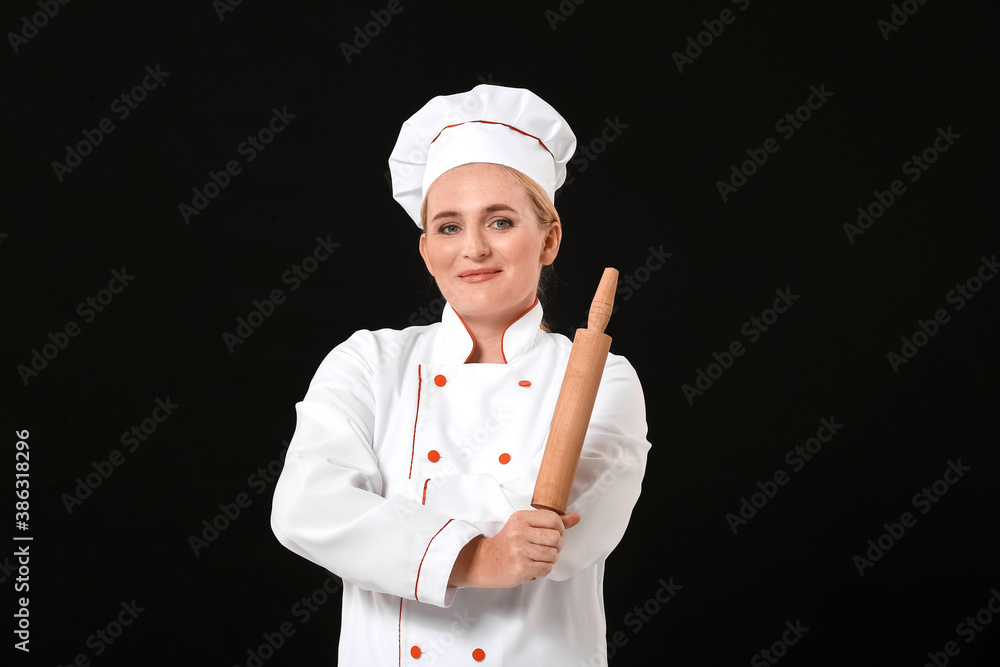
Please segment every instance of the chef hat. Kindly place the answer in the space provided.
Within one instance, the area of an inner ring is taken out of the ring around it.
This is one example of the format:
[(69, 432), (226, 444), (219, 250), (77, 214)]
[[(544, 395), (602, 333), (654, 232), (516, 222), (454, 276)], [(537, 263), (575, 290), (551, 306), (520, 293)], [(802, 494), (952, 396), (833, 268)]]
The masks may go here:
[(403, 124), (396, 144), (389, 158), (393, 196), (420, 227), (420, 209), (429, 187), (440, 175), (457, 166), (480, 162), (501, 164), (514, 168), (537, 182), (554, 201), (555, 192), (565, 181), (567, 163), (575, 151), (576, 139), (567, 122), (547, 103), (529, 90), (482, 84), (467, 92), (433, 98)]

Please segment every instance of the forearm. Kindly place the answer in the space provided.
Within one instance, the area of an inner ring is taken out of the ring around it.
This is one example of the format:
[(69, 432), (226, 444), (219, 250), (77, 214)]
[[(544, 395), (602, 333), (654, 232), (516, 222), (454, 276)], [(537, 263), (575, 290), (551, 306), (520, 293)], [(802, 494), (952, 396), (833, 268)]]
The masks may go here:
[(497, 535), (488, 538), (481, 535), (474, 538), (461, 549), (456, 559), (448, 582), (448, 586), (487, 588), (513, 588), (535, 578), (548, 576), (562, 548), (562, 534), (581, 520), (578, 514), (560, 515), (544, 510), (517, 511), (509, 517), (503, 528)]
[(480, 535), (471, 540), (460, 552), (456, 560), (447, 585), (455, 587), (480, 587), (482, 566), (481, 562), (482, 558), (481, 553), (482, 545), (486, 538)]

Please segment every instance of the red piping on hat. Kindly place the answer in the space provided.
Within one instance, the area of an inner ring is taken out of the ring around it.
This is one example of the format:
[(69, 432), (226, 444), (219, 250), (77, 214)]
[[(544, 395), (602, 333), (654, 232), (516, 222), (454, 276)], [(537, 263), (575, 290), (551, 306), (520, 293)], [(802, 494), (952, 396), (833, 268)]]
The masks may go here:
[(473, 121), (467, 121), (462, 123), (458, 123), (446, 126), (432, 139), (431, 143), (434, 143), (443, 131), (445, 129), (469, 123), (483, 123), (501, 125), (528, 137), (535, 139), (542, 147), (544, 149), (552, 155), (552, 152), (547, 147), (542, 140), (535, 136), (508, 124), (494, 121), (480, 120), (475, 120)]

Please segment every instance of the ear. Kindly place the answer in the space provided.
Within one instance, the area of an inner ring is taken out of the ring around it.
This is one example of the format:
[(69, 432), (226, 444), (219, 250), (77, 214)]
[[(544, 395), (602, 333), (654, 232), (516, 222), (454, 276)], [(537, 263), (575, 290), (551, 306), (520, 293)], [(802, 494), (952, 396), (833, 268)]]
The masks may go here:
[(422, 233), (419, 240), (419, 251), (424, 261), (429, 274), (433, 277), (434, 273), (431, 268), (431, 265), (429, 261), (426, 246), (427, 240), (426, 233)]
[(540, 260), (542, 265), (549, 265), (553, 263), (557, 256), (562, 236), (561, 223), (555, 220), (547, 231), (544, 238)]

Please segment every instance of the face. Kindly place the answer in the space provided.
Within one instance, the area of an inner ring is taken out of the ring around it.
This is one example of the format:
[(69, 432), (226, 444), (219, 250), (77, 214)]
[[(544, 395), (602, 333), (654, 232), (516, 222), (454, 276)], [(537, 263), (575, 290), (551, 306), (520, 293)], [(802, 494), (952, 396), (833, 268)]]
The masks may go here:
[(420, 251), (429, 272), (435, 279), (442, 294), (464, 319), (505, 327), (531, 307), (535, 299), (541, 267), (552, 263), (556, 256), (561, 238), (561, 226), (555, 221), (547, 230), (541, 226), (526, 190), (490, 164), (476, 163), (457, 167), (440, 176), (432, 185), (427, 194), (426, 230), (420, 239)]

